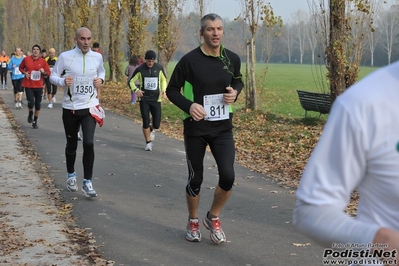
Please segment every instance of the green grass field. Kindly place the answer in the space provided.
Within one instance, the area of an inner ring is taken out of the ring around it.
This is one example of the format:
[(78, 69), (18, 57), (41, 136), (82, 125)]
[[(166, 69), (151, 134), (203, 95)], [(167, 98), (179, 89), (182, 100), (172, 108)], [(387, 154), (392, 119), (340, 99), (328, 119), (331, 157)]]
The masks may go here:
[[(326, 81), (326, 66), (303, 64), (257, 64), (256, 77), (258, 103), (258, 107), (264, 112), (268, 112), (286, 117), (299, 118), (304, 118), (304, 111), (300, 105), (296, 90), (299, 89), (309, 91), (327, 93), (328, 89)], [(181, 118), (181, 112), (172, 105), (163, 104), (163, 113), (170, 117)], [(362, 67), (358, 78), (360, 79), (378, 68), (366, 67)], [(244, 90), (240, 96), (241, 100), (235, 105), (235, 108), (243, 108), (245, 94)], [(168, 64), (168, 72), (170, 76), (177, 62), (172, 62)], [(308, 116), (315, 117), (320, 115), (315, 112), (308, 112)], [(243, 63), (242, 69), (242, 73), (245, 78), (245, 66)], [(127, 62), (125, 62), (122, 69), (125, 69)]]

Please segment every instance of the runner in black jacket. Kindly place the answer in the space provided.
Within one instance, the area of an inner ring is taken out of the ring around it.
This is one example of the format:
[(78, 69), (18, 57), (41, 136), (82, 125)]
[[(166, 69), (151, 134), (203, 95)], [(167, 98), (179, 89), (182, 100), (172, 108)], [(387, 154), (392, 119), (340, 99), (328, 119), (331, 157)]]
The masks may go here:
[(216, 188), (212, 206), (203, 221), (204, 226), (211, 231), (211, 240), (218, 244), (226, 241), (226, 237), (223, 231), (218, 217), (220, 212), (230, 195), (235, 177), (234, 169), (235, 155), (235, 145), (232, 130), (232, 106), (243, 87), (240, 70), (241, 66), (240, 58), (234, 53), (228, 50), (221, 45), (223, 34), (223, 23), (221, 17), (215, 14), (207, 14), (201, 20), (201, 28), (200, 33), (204, 40), (204, 44), (185, 55), (177, 65), (171, 77), (167, 90), (167, 95), (171, 102), (184, 111), (184, 137), (189, 176), (188, 183), (186, 187), (186, 196), (189, 214), (186, 237), (188, 241), (197, 242), (201, 240), (198, 217), (198, 209), (201, 185), (203, 180), (203, 158), (208, 144), (219, 168), (219, 182)]
[[(163, 68), (159, 63), (155, 63), (156, 55), (154, 51), (150, 50), (145, 53), (145, 63), (140, 65), (133, 74), (132, 77), (128, 83), (132, 91), (136, 93), (140, 106), (143, 124), (143, 133), (146, 143), (145, 150), (152, 151), (153, 145), (152, 141), (155, 139), (155, 130), (159, 129), (161, 121), (161, 104), (162, 98), (166, 98), (165, 90), (166, 92), (167, 82)], [(135, 83), (137, 81), (141, 82), (138, 88)], [(152, 116), (152, 126), (150, 122), (150, 112)]]

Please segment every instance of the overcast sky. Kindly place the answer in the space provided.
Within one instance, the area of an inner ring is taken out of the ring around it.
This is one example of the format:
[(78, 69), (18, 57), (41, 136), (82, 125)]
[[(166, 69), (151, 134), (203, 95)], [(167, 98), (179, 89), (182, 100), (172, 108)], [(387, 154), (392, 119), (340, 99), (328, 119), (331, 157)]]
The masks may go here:
[[(270, 3), (273, 9), (276, 16), (281, 16), (284, 21), (288, 21), (292, 19), (292, 15), (299, 10), (309, 13), (309, 9), (308, 0), (264, 0), (265, 3)], [(219, 15), (223, 18), (227, 17), (232, 20), (240, 14), (241, 10), (241, 4), (242, 0), (205, 0), (206, 4), (206, 13), (215, 13)], [(191, 12), (194, 8), (193, 0), (190, 0), (186, 6), (186, 7)], [(386, 8), (395, 2), (399, 2), (398, 0), (388, 0), (388, 5), (385, 5), (385, 9)], [(310, 0), (312, 4), (313, 0)]]
[[(208, 13), (215, 13), (219, 15), (223, 18), (233, 19), (239, 15), (241, 11), (241, 0), (206, 0), (207, 6), (205, 12)], [(308, 4), (307, 0), (265, 0), (265, 3), (270, 3), (273, 9), (276, 16), (281, 16), (285, 20), (289, 20), (291, 17), (291, 15), (300, 9), (308, 13), (309, 11)], [(189, 10), (193, 9), (194, 5), (192, 3), (186, 6)]]

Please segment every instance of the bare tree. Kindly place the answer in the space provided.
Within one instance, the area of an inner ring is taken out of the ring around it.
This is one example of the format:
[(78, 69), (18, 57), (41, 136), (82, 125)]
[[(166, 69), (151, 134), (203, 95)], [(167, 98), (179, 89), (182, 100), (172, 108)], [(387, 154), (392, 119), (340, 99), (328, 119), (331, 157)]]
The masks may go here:
[(381, 14), (380, 19), (378, 24), (384, 40), (384, 42), (381, 42), (381, 46), (387, 55), (387, 63), (390, 64), (391, 62), (392, 52), (394, 48), (397, 44), (397, 38), (399, 34), (399, 27), (397, 26), (399, 22), (399, 6), (396, 5), (385, 11)]
[[(282, 34), (282, 38), (285, 44), (286, 44), (287, 50), (288, 62), (291, 63), (292, 61), (293, 48), (294, 42), (294, 38), (292, 28), (293, 27), (289, 24), (285, 24), (281, 29)], [(273, 47), (270, 42), (271, 40), (272, 42), (272, 38), (268, 37), (265, 39), (270, 41), (266, 43), (268, 48), (267, 51), (269, 51), (267, 59), (270, 60), (271, 52)]]
[(295, 34), (299, 48), (300, 58), (300, 62), (302, 65), (303, 61), (303, 57), (305, 52), (306, 46), (306, 28), (307, 24), (306, 23), (309, 19), (306, 13), (301, 10), (299, 10), (292, 16), (294, 23), (293, 25)]

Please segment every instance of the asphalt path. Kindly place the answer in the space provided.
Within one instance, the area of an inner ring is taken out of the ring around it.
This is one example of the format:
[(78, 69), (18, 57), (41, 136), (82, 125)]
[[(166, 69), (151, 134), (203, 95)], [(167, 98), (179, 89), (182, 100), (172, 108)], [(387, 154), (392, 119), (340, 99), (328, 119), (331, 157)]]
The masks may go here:
[[(33, 129), (27, 122), (28, 111), (25, 98), (23, 109), (18, 111), (14, 106), (12, 90), (0, 91), (1, 96), (14, 115), (44, 163), (48, 166), (49, 176), (55, 180), (56, 187), (60, 189), (67, 202), (73, 204), (73, 214), (79, 227), (85, 228), (92, 233), (101, 252), (107, 260), (115, 261), (115, 265), (241, 265), (245, 266), (262, 265), (284, 266), (291, 265), (322, 265), (322, 248), (296, 231), (292, 225), (292, 213), (295, 202), (294, 190), (280, 186), (267, 176), (256, 173), (236, 164), (236, 181), (231, 198), (222, 211), (220, 218), (228, 242), (217, 246), (209, 239), (209, 231), (201, 224), (202, 241), (198, 243), (191, 243), (185, 240), (185, 230), (188, 217), (184, 190), (187, 178), (187, 170), (183, 143), (157, 132), (152, 153), (144, 150), (144, 143), (140, 124), (107, 110), (104, 126), (95, 130), (95, 159), (93, 185), (98, 194), (98, 198), (86, 198), (81, 190), (82, 178), (82, 142), (79, 143), (76, 165), (79, 188), (79, 192), (68, 192), (66, 188), (66, 172), (64, 151), (66, 142), (61, 117), (61, 94), (57, 95), (57, 101), (52, 109), (47, 109), (47, 100), (43, 100), (41, 113), (38, 122), (39, 129)], [(209, 209), (218, 177), (216, 165), (211, 153), (207, 153), (204, 163), (205, 173), (199, 212), (202, 218)]]

